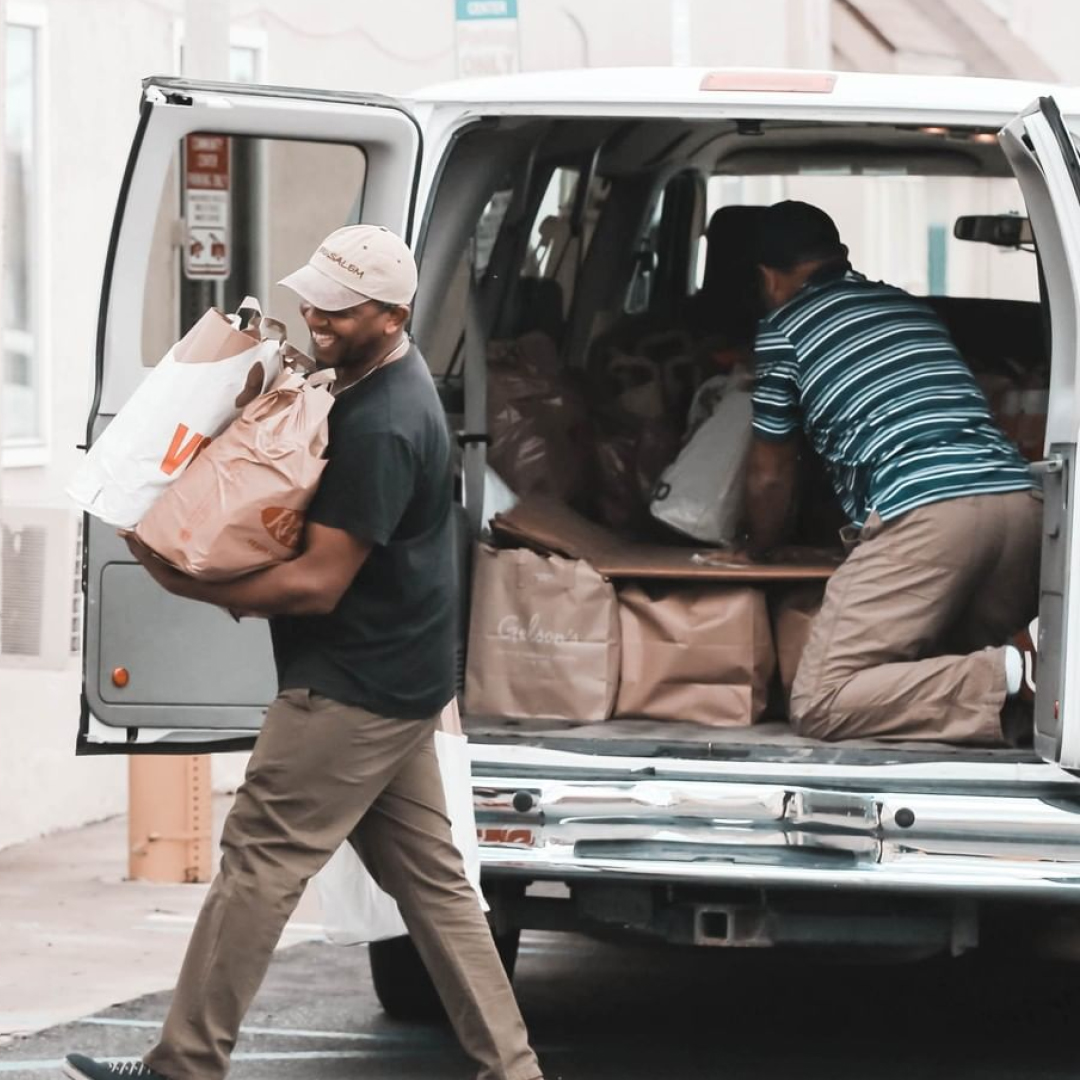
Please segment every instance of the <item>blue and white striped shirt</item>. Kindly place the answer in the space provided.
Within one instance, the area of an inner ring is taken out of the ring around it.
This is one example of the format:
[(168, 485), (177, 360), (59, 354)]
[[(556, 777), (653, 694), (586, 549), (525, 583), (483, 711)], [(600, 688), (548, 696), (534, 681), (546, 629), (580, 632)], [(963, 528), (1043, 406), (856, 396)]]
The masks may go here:
[(756, 386), (753, 399), (755, 436), (781, 442), (802, 429), (826, 465), (844, 510), (854, 524), (861, 527), (874, 510), (886, 521), (922, 505), (957, 497), (1022, 490), (1034, 487), (1028, 464), (993, 421), (984, 396), (932, 308), (902, 290), (849, 271), (810, 281), (789, 303), (762, 319), (756, 341)]

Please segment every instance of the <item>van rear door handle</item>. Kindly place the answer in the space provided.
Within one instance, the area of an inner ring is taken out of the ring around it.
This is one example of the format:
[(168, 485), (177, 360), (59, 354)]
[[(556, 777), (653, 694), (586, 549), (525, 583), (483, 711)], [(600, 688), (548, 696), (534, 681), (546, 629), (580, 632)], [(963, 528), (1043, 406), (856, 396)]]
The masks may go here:
[(1059, 473), (1063, 471), (1065, 462), (1063, 456), (1059, 454), (1052, 454), (1044, 460), (1029, 463), (1030, 470), (1037, 475), (1042, 475)]

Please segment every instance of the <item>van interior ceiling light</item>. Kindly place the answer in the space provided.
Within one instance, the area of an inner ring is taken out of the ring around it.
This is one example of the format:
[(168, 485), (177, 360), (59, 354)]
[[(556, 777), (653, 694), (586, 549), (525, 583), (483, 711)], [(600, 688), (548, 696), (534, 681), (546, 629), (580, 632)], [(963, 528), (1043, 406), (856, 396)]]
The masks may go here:
[(989, 145), (995, 145), (999, 142), (996, 134), (992, 132), (975, 132), (969, 135), (969, 140), (974, 143)]
[(944, 126), (932, 125), (918, 127), (920, 132), (927, 135), (940, 136), (947, 136), (951, 134), (950, 129)]

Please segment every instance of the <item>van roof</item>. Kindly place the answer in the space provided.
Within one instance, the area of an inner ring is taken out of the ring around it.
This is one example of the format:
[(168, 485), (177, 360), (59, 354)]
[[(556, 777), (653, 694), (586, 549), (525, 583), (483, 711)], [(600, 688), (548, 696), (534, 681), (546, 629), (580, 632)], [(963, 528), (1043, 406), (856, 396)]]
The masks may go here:
[[(726, 68), (599, 68), (560, 70), (461, 80), (424, 88), (411, 95), (417, 102), (485, 106), (496, 112), (535, 111), (542, 106), (558, 109), (621, 106), (712, 106), (728, 103), (782, 110), (826, 108), (832, 110), (935, 112), (998, 117), (1014, 115), (1040, 96), (1053, 95), (1064, 112), (1080, 112), (1080, 93), (1075, 88), (1045, 83), (963, 77), (839, 72), (800, 72), (777, 69)], [(741, 89), (765, 84), (780, 87), (794, 80), (799, 89)], [(721, 86), (717, 90), (701, 88), (710, 75)]]

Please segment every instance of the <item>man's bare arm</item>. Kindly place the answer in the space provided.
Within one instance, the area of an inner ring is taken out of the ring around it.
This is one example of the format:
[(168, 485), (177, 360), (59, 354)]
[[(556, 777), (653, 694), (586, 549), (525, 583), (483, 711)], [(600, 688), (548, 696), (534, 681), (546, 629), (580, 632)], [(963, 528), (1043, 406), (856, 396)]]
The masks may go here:
[(759, 557), (780, 544), (785, 538), (794, 503), (799, 443), (798, 437), (782, 441), (771, 441), (753, 437), (749, 451), (746, 475), (745, 497), (749, 554), (753, 557)]
[(129, 549), (163, 588), (177, 596), (212, 604), (240, 613), (258, 616), (326, 614), (333, 611), (372, 550), (372, 545), (362, 542), (344, 530), (310, 523), (306, 526), (304, 550), (297, 558), (229, 582), (204, 582), (189, 576), (161, 561), (131, 533), (125, 536)]

